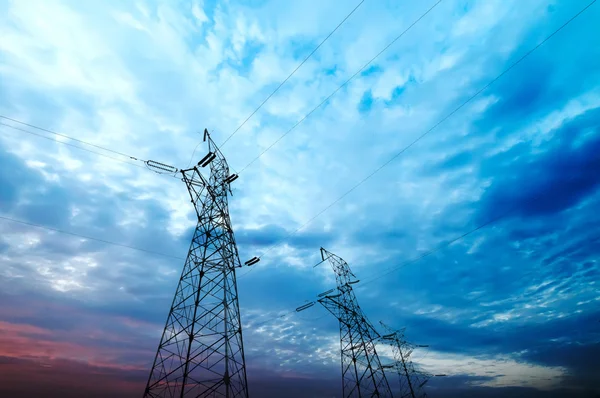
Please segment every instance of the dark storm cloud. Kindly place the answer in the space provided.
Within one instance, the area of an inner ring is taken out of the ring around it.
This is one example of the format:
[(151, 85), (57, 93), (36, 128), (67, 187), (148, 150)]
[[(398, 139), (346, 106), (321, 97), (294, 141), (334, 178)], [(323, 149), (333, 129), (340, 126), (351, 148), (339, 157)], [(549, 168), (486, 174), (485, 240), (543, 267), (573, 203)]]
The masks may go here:
[(537, 53), (538, 57), (535, 61), (521, 64), (521, 70), (509, 78), (501, 80), (492, 88), (493, 94), (500, 97), (497, 103), (490, 106), (475, 124), (481, 131), (489, 131), (499, 127), (504, 135), (511, 134), (528, 120), (533, 120), (546, 114), (549, 107), (554, 105), (548, 102), (558, 98), (564, 101), (572, 98), (563, 91), (566, 86), (554, 81), (553, 74), (556, 70), (551, 60), (540, 57)]
[(402, 320), (392, 318), (387, 322), (397, 328), (401, 327), (405, 324), (409, 325), (405, 336), (416, 344), (423, 344), (428, 345), (437, 351), (460, 354), (471, 355), (477, 355), (483, 351), (492, 357), (496, 354), (507, 351), (510, 352), (510, 348), (504, 346), (507, 341), (507, 336), (492, 332), (493, 328), (475, 328), (463, 323), (452, 323), (448, 321), (424, 316), (411, 316), (403, 313)]
[[(538, 363), (554, 366), (562, 366), (566, 367), (570, 370), (562, 383), (565, 387), (579, 387), (598, 388), (600, 384), (598, 383), (597, 376), (600, 372), (600, 342), (583, 344), (572, 342), (566, 342), (559, 345), (558, 344), (542, 346), (539, 345), (529, 349), (522, 357), (527, 360)], [(600, 338), (600, 329), (597, 328), (596, 336)], [(578, 336), (576, 331), (573, 336)]]
[[(539, 307), (537, 321), (523, 321), (528, 312), (519, 315), (525, 304), (535, 304), (538, 296), (555, 289), (548, 297), (567, 294), (581, 294), (593, 279), (593, 272), (598, 269), (594, 261), (597, 251), (594, 239), (581, 236), (586, 230), (574, 232), (574, 236), (557, 244), (555, 239), (540, 239), (554, 232), (542, 230), (543, 234), (534, 240), (537, 254), (523, 260), (514, 248), (507, 249), (504, 235), (507, 231), (499, 229), (482, 243), (478, 252), (470, 255), (465, 254), (465, 245), (455, 245), (376, 281), (368, 287), (357, 286), (359, 301), (367, 295), (374, 296), (379, 302), (378, 306), (368, 301), (365, 306), (372, 321), (380, 319), (397, 328), (408, 326), (407, 337), (416, 343), (428, 344), (436, 350), (477, 356), (484, 352), (491, 357), (502, 354), (519, 358), (516, 353), (539, 345), (550, 352), (561, 345), (553, 341), (572, 340), (577, 333), (587, 336), (593, 331), (594, 319), (597, 315), (577, 315), (555, 320), (562, 308), (569, 314), (578, 299), (565, 299), (564, 304), (555, 304), (550, 308)], [(492, 319), (494, 314), (500, 314), (516, 310), (516, 319), (473, 327), (477, 323)], [(426, 313), (418, 315), (411, 312), (420, 309), (427, 310), (434, 305), (440, 305), (442, 310), (430, 315)], [(384, 269), (390, 263), (374, 261), (372, 269)], [(467, 297), (468, 293), (478, 290), (484, 291), (483, 300), (477, 296)], [(542, 282), (550, 282), (532, 291), (523, 289)], [(477, 237), (469, 237), (465, 243), (467, 248)], [(431, 287), (451, 285), (452, 290)], [(597, 296), (589, 291), (586, 296), (593, 300)], [(395, 263), (403, 264), (402, 254)], [(494, 253), (494, 261), (490, 261), (490, 253)], [(500, 263), (504, 271), (498, 271)], [(588, 304), (588, 312), (594, 304)], [(589, 337), (584, 344), (590, 344)], [(487, 253), (483, 257), (477, 253)], [(541, 365), (554, 365), (548, 362)]]
[(509, 170), (503, 170), (502, 176), (496, 176), (490, 188), (487, 189), (482, 198), (481, 219), (490, 219), (510, 210), (524, 217), (542, 216), (562, 211), (575, 205), (596, 191), (600, 182), (600, 155), (600, 108), (597, 108), (572, 121), (566, 123), (553, 134), (557, 136), (542, 155), (532, 156), (523, 146), (489, 159), (484, 167), (484, 174), (489, 174), (486, 168), (498, 170), (495, 165), (510, 162)]
[(293, 235), (288, 237), (293, 231), (289, 230), (277, 225), (272, 224), (256, 229), (248, 229), (240, 228), (235, 231), (236, 240), (238, 244), (243, 245), (262, 247), (269, 246), (279, 243), (285, 238), (285, 243), (290, 246), (299, 249), (308, 249), (317, 250), (321, 246), (331, 242), (333, 238), (332, 234), (328, 233), (309, 231), (301, 231)]
[[(535, 53), (522, 62), (503, 78), (494, 83), (488, 92), (493, 94), (498, 100), (485, 111), (474, 125), (481, 133), (486, 133), (498, 128), (496, 134), (498, 138), (518, 133), (520, 127), (532, 121), (541, 119), (551, 111), (561, 108), (573, 98), (586, 92), (600, 82), (600, 75), (597, 61), (600, 51), (599, 47), (584, 43), (579, 46), (572, 46), (572, 37), (584, 34), (595, 24), (593, 9), (591, 13), (580, 18), (577, 23), (568, 27), (569, 32), (562, 32), (537, 49)], [(512, 52), (510, 62), (513, 62), (541, 40), (549, 29), (548, 22), (539, 20), (541, 26), (530, 29), (524, 38)], [(548, 17), (557, 26), (561, 24), (566, 15), (573, 15), (584, 6), (586, 2), (571, 2), (560, 5), (559, 9), (549, 13)], [(557, 63), (556, 51), (570, 55)]]
[(542, 390), (525, 387), (482, 387), (478, 386), (460, 387), (450, 386), (443, 388), (431, 388), (428, 393), (431, 396), (442, 398), (503, 398), (507, 397), (516, 398), (560, 398), (564, 397), (575, 398), (598, 398), (598, 394), (592, 390), (580, 390), (564, 389)]

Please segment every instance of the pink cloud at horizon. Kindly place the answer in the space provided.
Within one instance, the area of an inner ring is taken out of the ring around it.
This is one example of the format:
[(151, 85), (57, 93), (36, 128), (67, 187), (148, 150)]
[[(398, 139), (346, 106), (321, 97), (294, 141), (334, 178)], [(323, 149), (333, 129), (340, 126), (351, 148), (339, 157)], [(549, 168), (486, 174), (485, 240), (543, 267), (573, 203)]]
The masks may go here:
[[(48, 360), (61, 359), (82, 362), (92, 366), (98, 366), (126, 370), (141, 370), (147, 368), (147, 363), (153, 355), (153, 351), (134, 348), (102, 346), (101, 343), (122, 342), (119, 336), (100, 331), (94, 335), (85, 336), (84, 340), (93, 340), (94, 344), (86, 345), (80, 342), (69, 341), (79, 331), (57, 332), (27, 324), (6, 322), (0, 321), (0, 356), (21, 359), (33, 359)], [(132, 359), (123, 362), (123, 358), (128, 358)]]

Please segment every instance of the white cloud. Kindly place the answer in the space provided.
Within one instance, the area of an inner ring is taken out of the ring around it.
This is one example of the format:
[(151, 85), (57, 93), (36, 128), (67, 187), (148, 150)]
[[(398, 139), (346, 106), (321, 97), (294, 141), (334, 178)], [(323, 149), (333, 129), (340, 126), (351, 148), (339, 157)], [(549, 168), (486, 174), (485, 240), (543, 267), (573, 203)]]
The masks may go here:
[[(343, 2), (267, 2), (257, 8), (228, 2), (211, 5), (203, 1), (187, 4), (140, 2), (133, 3), (15, 1), (3, 4), (0, 19), (0, 113), (134, 156), (185, 167), (206, 126), (221, 143), (343, 18), (353, 5)], [(500, 0), (473, 4), (465, 10), (463, 1), (445, 1), (373, 63), (382, 72), (355, 79), (240, 175), (230, 206), (235, 229), (250, 229), (273, 225), (294, 231), (428, 129), (498, 72), (520, 42), (528, 37), (533, 21), (546, 22), (545, 1), (504, 3)], [(337, 238), (330, 249), (348, 261), (360, 280), (367, 279), (393, 264), (383, 264), (423, 253), (457, 234), (457, 225), (466, 230), (473, 212), (459, 208), (478, 201), (486, 183), (478, 173), (478, 157), (459, 171), (423, 175), (425, 169), (465, 149), (484, 158), (528, 140), (541, 144), (552, 138), (550, 132), (566, 120), (599, 105), (591, 87), (537, 121), (525, 122), (518, 133), (497, 141), (492, 133), (473, 136), (470, 122), (502, 99), (492, 91), (465, 108), (302, 230), (332, 233)], [(4, 149), (24, 161), (29, 171), (40, 174), (48, 185), (69, 191), (67, 227), (88, 228), (97, 236), (139, 245), (138, 238), (185, 256), (185, 236), (196, 217), (182, 182), (76, 149), (1, 128), (0, 141)], [(425, 5), (365, 3), (340, 29), (223, 148), (231, 165), (240, 170), (303, 117), (426, 10)], [(3, 227), (1, 240), (9, 246), (1, 274), (8, 279), (19, 278), (28, 270), (35, 273), (35, 284), (65, 291), (89, 288), (100, 295), (113, 290), (117, 280), (124, 288), (113, 298), (142, 300), (141, 284), (171, 285), (177, 278), (173, 263), (115, 248), (92, 250), (75, 238), (62, 240), (51, 234)], [(455, 324), (483, 311), (487, 324), (507, 322), (545, 305), (555, 313), (544, 313), (549, 318), (561, 316), (560, 303), (572, 300), (591, 303), (576, 294), (557, 302), (558, 287), (536, 302), (523, 300), (523, 307), (487, 313), (474, 306), (461, 309), (427, 300), (397, 301), (390, 306)], [(258, 285), (276, 268), (309, 273), (317, 253), (283, 244), (270, 252), (252, 274)], [(271, 354), (292, 367), (302, 336), (288, 330), (265, 327), (256, 332), (272, 339), (279, 332), (292, 335), (294, 348), (274, 347)], [(443, 258), (439, 274), (441, 290), (464, 285), (452, 280), (452, 264), (459, 268), (473, 265), (463, 258)], [(333, 359), (335, 339), (314, 334), (318, 347), (310, 360), (325, 363)], [(484, 236), (454, 248), (476, 258), (495, 242)], [(390, 242), (363, 238), (370, 233), (395, 229), (408, 235)], [(378, 99), (369, 114), (361, 114), (357, 107), (367, 89)], [(315, 270), (323, 277), (315, 292), (334, 281), (328, 266)], [(20, 207), (46, 198), (23, 193), (13, 202)], [(397, 294), (372, 289), (362, 297), (368, 301)], [(406, 88), (397, 104), (386, 105), (398, 85)], [(485, 295), (487, 279), (482, 276), (470, 286)], [(413, 280), (398, 285), (413, 293), (421, 288)], [(260, 253), (261, 247), (240, 247), (242, 262), (247, 253)], [(517, 372), (494, 380), (517, 384)], [(278, 305), (293, 306), (299, 298), (285, 296)], [(523, 245), (519, 254), (536, 254), (537, 247)], [(148, 280), (142, 280), (129, 274), (142, 270), (149, 273)], [(50, 245), (61, 245), (63, 255), (47, 250)], [(105, 223), (90, 224), (108, 214), (115, 216)], [(195, 157), (201, 157), (206, 148), (201, 144)], [(437, 367), (450, 366), (440, 357)], [(164, 224), (157, 225), (158, 212)], [(559, 372), (545, 369), (543, 375)], [(90, 276), (88, 268), (99, 269)]]
[(487, 386), (492, 387), (524, 386), (542, 389), (552, 389), (560, 386), (561, 377), (566, 375), (566, 368), (556, 366), (552, 367), (547, 367), (529, 363), (516, 361), (509, 357), (501, 357), (485, 359), (460, 355), (452, 355), (431, 351), (419, 361), (424, 369), (434, 374), (445, 374), (449, 376), (467, 375), (474, 376), (491, 377), (491, 380), (473, 382), (473, 385)]

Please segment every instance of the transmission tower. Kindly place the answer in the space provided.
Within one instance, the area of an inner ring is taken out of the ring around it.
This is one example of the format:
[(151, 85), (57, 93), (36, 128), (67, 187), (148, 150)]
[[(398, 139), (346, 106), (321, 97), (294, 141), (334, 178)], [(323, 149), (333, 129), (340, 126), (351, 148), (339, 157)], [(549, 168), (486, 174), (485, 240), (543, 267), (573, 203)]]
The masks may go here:
[(400, 394), (399, 398), (424, 398), (428, 396), (423, 389), (431, 375), (425, 372), (415, 370), (413, 363), (410, 359), (410, 356), (416, 347), (427, 347), (422, 345), (417, 346), (409, 343), (404, 339), (404, 330), (394, 330), (380, 321), (380, 323), (386, 330), (388, 334), (381, 336), (381, 340), (391, 345), (394, 357), (395, 363), (391, 365), (385, 365), (384, 368), (393, 368), (399, 374)]
[[(193, 168), (180, 171), (188, 190), (198, 218), (197, 224), (174, 298), (143, 397), (207, 397), (248, 398), (248, 391), (235, 269), (241, 266), (229, 216), (227, 194), (230, 189), (230, 184), (238, 175), (230, 175), (226, 160), (205, 129), (203, 141), (208, 141), (208, 154)], [(149, 167), (169, 171), (169, 166), (153, 162)], [(201, 174), (200, 169), (210, 165), (208, 179)], [(244, 263), (249, 266), (259, 260), (255, 258)]]
[(370, 323), (361, 309), (353, 292), (352, 285), (359, 282), (351, 271), (347, 263), (341, 258), (321, 248), (322, 261), (329, 260), (336, 276), (337, 289), (333, 289), (320, 295), (319, 302), (338, 319), (340, 328), (340, 335), (343, 393), (343, 398), (357, 397), (361, 398), (376, 397), (392, 397), (391, 390), (386, 378), (375, 348), (375, 342), (380, 336)]

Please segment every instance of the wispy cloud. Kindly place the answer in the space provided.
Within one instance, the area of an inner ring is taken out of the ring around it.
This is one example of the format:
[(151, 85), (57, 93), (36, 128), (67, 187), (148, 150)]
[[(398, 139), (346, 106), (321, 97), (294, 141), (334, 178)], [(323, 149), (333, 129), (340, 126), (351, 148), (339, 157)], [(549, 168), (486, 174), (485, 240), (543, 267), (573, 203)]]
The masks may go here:
[[(242, 260), (267, 252), (252, 272), (238, 280), (250, 381), (263, 396), (279, 396), (275, 390), (314, 382), (314, 396), (329, 396), (338, 392), (337, 322), (319, 309), (264, 322), (287, 312), (334, 285), (326, 264), (313, 268), (321, 245), (346, 259), (363, 282), (454, 238), (511, 208), (511, 215), (429, 256), (355, 290), (370, 319), (407, 327), (407, 335), (433, 347), (423, 364), (452, 375), (447, 382), (432, 381), (432, 387), (449, 396), (468, 385), (492, 396), (504, 386), (537, 388), (593, 386), (594, 380), (579, 370), (578, 360), (594, 365), (584, 353), (594, 349), (598, 269), (596, 231), (600, 224), (597, 167), (600, 75), (594, 63), (600, 54), (591, 37), (600, 8), (593, 6), (488, 89), (329, 210), (287, 237), (480, 89), (586, 5), (586, 1), (447, 1), (442, 2), (365, 70), (245, 170), (236, 184), (229, 206)], [(206, 126), (219, 143), (229, 136), (355, 5), (342, 2), (187, 2), (75, 3), (58, 1), (0, 1), (0, 114), (130, 155), (185, 167)], [(48, 359), (66, 369), (104, 369), (128, 391), (139, 391), (151, 362), (183, 261), (5, 221), (0, 221), (0, 327), (5, 336), (0, 353), (14, 370)], [(0, 212), (3, 216), (184, 258), (196, 218), (182, 182), (59, 143), (68, 139), (37, 131), (57, 143), (0, 125)], [(319, 104), (432, 5), (366, 2), (222, 148), (233, 168), (241, 170)]]

